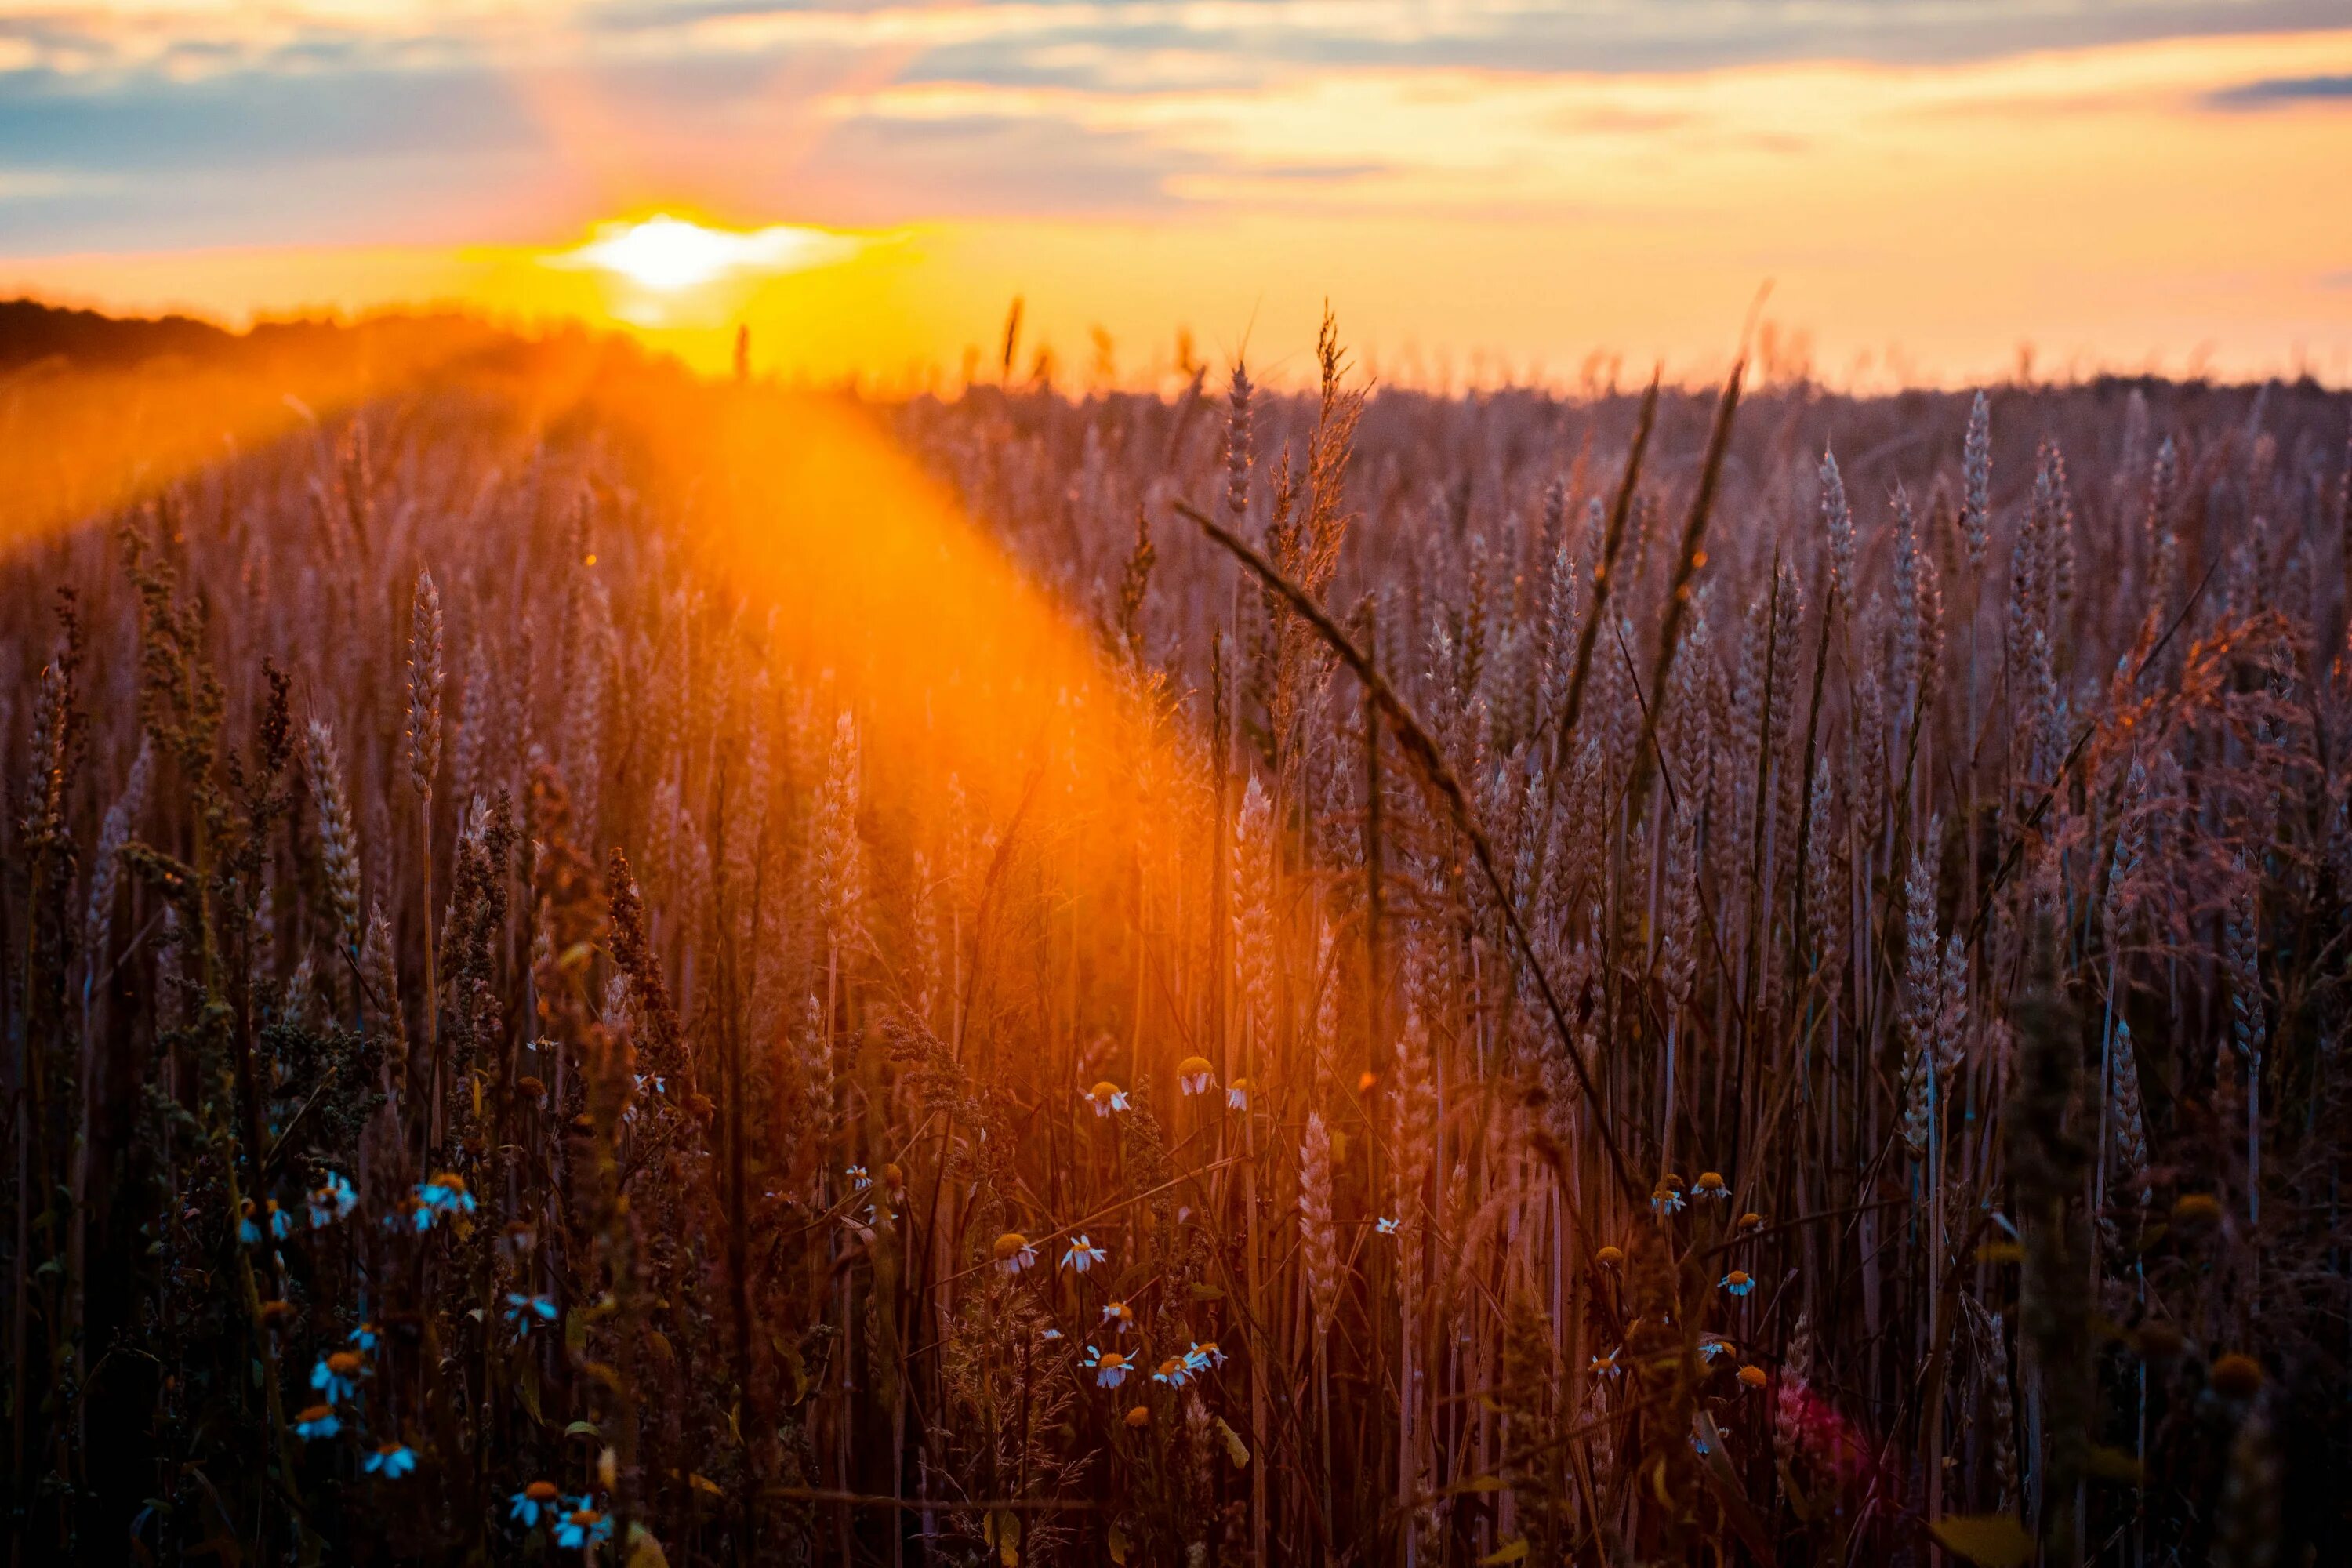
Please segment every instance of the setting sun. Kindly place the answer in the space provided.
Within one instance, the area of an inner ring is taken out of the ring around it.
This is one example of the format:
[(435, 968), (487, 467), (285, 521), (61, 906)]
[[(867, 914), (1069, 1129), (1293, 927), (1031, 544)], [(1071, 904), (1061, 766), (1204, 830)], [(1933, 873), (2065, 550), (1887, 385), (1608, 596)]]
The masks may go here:
[(814, 227), (780, 224), (751, 230), (733, 230), (662, 213), (640, 219), (598, 224), (587, 242), (539, 258), (544, 268), (589, 273), (611, 285), (610, 313), (638, 327), (708, 326), (734, 315), (752, 290), (770, 279), (833, 266), (856, 257), (866, 245), (859, 238)]
[(746, 232), (713, 227), (663, 214), (643, 220), (599, 225), (591, 242), (548, 258), (550, 266), (597, 268), (654, 292), (677, 293), (736, 275), (773, 275), (832, 264), (857, 254), (858, 241), (815, 228), (780, 225)]

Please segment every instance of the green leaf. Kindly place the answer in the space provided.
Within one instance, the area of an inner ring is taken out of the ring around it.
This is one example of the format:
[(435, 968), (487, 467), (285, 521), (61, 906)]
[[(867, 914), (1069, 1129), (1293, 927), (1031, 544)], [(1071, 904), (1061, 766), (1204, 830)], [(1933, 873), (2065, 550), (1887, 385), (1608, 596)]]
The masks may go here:
[(1250, 1453), (1244, 1440), (1220, 1416), (1214, 1421), (1215, 1427), (1222, 1436), (1231, 1460), (1237, 1468), (1246, 1468), (1250, 1459)]
[(583, 1436), (592, 1437), (602, 1437), (601, 1429), (593, 1423), (584, 1419), (572, 1421), (566, 1428), (565, 1436)]
[(1529, 1544), (1526, 1537), (1517, 1537), (1478, 1560), (1483, 1568), (1497, 1568), (1501, 1565), (1520, 1562), (1529, 1554)]
[(1931, 1524), (1932, 1533), (1946, 1549), (1983, 1568), (2021, 1568), (2034, 1557), (2035, 1541), (2014, 1518), (2002, 1514), (1974, 1516), (1950, 1516)]

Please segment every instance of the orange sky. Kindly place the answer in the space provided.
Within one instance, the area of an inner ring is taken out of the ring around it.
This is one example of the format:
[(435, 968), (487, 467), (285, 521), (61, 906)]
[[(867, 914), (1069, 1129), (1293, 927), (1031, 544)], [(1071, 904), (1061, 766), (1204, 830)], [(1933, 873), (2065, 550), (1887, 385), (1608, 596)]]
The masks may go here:
[[(1, 81), (47, 84), (0, 113), (0, 287), (122, 308), (183, 307), (220, 317), (454, 300), (516, 320), (560, 313), (625, 324), (709, 369), (724, 364), (736, 322), (751, 324), (758, 369), (819, 378), (956, 376), (970, 347), (993, 361), (1008, 300), (1027, 300), (1024, 358), (1048, 343), (1068, 384), (1092, 375), (1099, 327), (1128, 384), (1168, 375), (1180, 326), (1213, 361), (1243, 346), (1275, 374), (1300, 370), (1327, 297), (1360, 357), (1386, 380), (1577, 379), (1598, 354), (1700, 374), (1727, 353), (1761, 282), (1781, 340), (1826, 380), (1864, 385), (2007, 374), (2030, 343), (2039, 370), (2296, 371), (2352, 383), (2352, 30), (2139, 38), (2012, 52), (1974, 45), (1950, 59), (1737, 58), (1688, 68), (1507, 68), (1451, 35), (1308, 54), (1265, 69), (1238, 45), (1186, 50), (1183, 32), (1227, 26), (1214, 4), (1160, 8), (1000, 6), (706, 16), (675, 47), (697, 72), (751, 57), (727, 116), (664, 101), (606, 62), (492, 72), (528, 129), (486, 169), (430, 135), (343, 125), (316, 160), (275, 153), (237, 179), (235, 126), (196, 116), (214, 79), (159, 57), (67, 69), (39, 60)], [(550, 265), (602, 218), (656, 211), (743, 227), (817, 222), (852, 241), (750, 262), (709, 283), (648, 291), (591, 266)], [(229, 148), (208, 205), (179, 200), (141, 164), (142, 135), (101, 132), (149, 106)], [(1037, 34), (1083, 10), (1132, 33), (1149, 9), (1151, 43)], [(313, 91), (260, 40), (231, 82)], [(91, 123), (121, 170), (58, 167)], [(1389, 15), (1371, 0), (1328, 0), (1352, 26)], [(391, 49), (362, 4), (352, 48)], [(507, 133), (486, 110), (476, 138), (494, 149)], [(202, 3), (155, 6), (175, 26)]]

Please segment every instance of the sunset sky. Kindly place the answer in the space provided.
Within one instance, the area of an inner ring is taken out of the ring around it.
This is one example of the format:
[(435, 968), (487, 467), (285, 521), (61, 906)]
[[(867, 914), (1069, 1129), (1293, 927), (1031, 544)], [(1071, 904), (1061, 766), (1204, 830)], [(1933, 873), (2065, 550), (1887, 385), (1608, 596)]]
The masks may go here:
[[(205, 0), (0, 0), (0, 289), (115, 307), (185, 307), (234, 321), (309, 308), (455, 300), (520, 319), (567, 313), (632, 327), (711, 366), (747, 321), (759, 368), (822, 377), (958, 375), (971, 347), (992, 362), (1009, 300), (1027, 300), (1024, 359), (1049, 343), (1066, 384), (1108, 373), (1132, 385), (1170, 374), (1180, 327), (1212, 361), (1243, 348), (1277, 375), (1297, 372), (1327, 297), (1358, 353), (1388, 381), (1577, 380), (1612, 355), (1698, 374), (1727, 354), (1761, 283), (1782, 356), (1853, 384), (2007, 374), (2031, 343), (2037, 367), (2310, 372), (2352, 383), (2352, 34), (2341, 0), (1017, 0), (964, 5), (694, 0), (209, 3)], [(657, 213), (751, 234), (656, 267), (652, 285), (581, 249), (614, 221)]]

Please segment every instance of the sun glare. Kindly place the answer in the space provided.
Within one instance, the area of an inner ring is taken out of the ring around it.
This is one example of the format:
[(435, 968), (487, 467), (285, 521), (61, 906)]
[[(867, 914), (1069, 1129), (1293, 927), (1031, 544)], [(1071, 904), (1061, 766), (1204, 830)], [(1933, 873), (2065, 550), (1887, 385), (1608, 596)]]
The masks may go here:
[(812, 227), (781, 225), (746, 231), (718, 228), (663, 214), (644, 219), (601, 224), (590, 242), (547, 258), (551, 266), (599, 270), (650, 292), (673, 295), (727, 279), (794, 272), (846, 260), (861, 247), (855, 238)]

